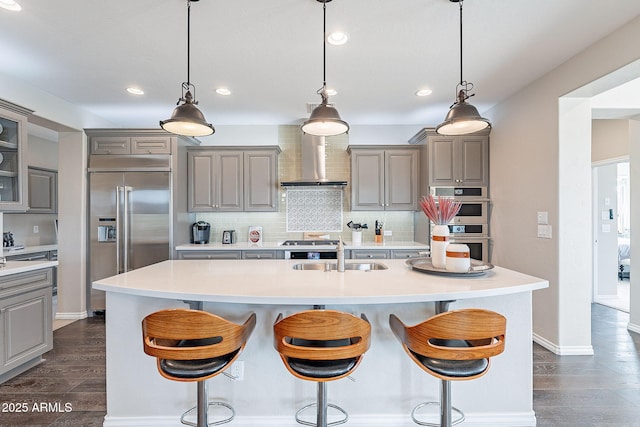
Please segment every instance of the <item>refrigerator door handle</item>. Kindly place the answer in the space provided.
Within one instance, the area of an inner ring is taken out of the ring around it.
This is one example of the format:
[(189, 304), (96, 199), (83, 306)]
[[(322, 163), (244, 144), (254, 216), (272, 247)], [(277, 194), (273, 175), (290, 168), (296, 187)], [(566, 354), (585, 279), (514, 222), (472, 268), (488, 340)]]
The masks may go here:
[(121, 273), (121, 240), (121, 208), (120, 197), (123, 187), (117, 185), (116, 190), (116, 275)]
[(130, 236), (130, 226), (129, 221), (130, 217), (129, 206), (129, 196), (133, 187), (127, 186), (122, 187), (123, 191), (123, 217), (124, 215), (123, 228), (124, 228), (123, 233), (124, 240), (123, 245), (123, 256), (124, 272), (129, 272), (129, 258)]

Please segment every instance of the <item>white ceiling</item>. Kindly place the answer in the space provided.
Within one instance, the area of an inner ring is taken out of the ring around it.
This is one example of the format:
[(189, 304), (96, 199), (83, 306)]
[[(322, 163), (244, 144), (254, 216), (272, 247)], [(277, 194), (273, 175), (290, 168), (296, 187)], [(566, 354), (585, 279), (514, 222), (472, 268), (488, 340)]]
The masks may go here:
[[(169, 117), (181, 92), (181, 83), (186, 80), (186, 0), (18, 0), (24, 8), (19, 14), (0, 9), (0, 74), (22, 81), (82, 107), (120, 127), (158, 127), (158, 121)], [(191, 80), (196, 86), (196, 97), (208, 121), (215, 125), (290, 124), (299, 123), (308, 116), (306, 104), (320, 102), (316, 92), (322, 83), (322, 4), (315, 0), (204, 0), (192, 3)], [(327, 83), (340, 92), (331, 99), (349, 124), (394, 124), (437, 125), (454, 100), (459, 74), (458, 4), (445, 0), (336, 0), (327, 4), (327, 31), (342, 29), (351, 37), (348, 45), (327, 47)], [(464, 2), (464, 78), (475, 84), (473, 103), (483, 112), (640, 14), (640, 0), (468, 0)], [(127, 93), (124, 88), (134, 85), (143, 88), (147, 94), (139, 98)], [(413, 94), (424, 86), (434, 90), (431, 96), (420, 98)], [(224, 98), (213, 91), (223, 85), (234, 93)]]

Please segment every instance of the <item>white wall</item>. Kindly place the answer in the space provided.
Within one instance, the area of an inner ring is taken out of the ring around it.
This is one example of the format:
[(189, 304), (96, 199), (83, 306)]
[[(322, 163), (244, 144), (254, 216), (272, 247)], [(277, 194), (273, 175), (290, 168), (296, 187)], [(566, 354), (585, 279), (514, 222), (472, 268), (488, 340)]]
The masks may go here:
[(592, 162), (598, 162), (615, 159), (623, 158), (629, 155), (629, 120), (593, 120), (592, 125)]
[[(630, 179), (632, 188), (640, 186), (640, 121), (630, 120), (629, 125), (630, 157)], [(640, 333), (640, 291), (637, 290), (640, 284), (640, 280), (637, 275), (630, 275), (630, 286), (631, 290), (630, 295), (630, 320), (628, 328), (636, 332)], [(632, 237), (631, 242), (631, 253), (640, 254), (640, 238), (637, 238), (640, 227), (640, 197), (637, 197), (638, 191), (636, 190), (631, 196), (631, 233)]]
[[(490, 164), (491, 197), (493, 201), (491, 228), (494, 242), (493, 263), (548, 279), (551, 287), (534, 293), (534, 334), (559, 353), (590, 352), (590, 314), (588, 291), (591, 287), (590, 220), (590, 116), (581, 100), (576, 101), (578, 105), (567, 109), (562, 130), (559, 118), (561, 114), (559, 98), (640, 58), (640, 45), (634, 41), (640, 39), (640, 18), (636, 18), (618, 30), (487, 112), (494, 125), (491, 137)], [(537, 211), (548, 211), (554, 239), (536, 238), (536, 215)], [(591, 96), (621, 83), (608, 80), (592, 89)], [(582, 132), (572, 125), (573, 120), (589, 129)], [(573, 177), (567, 171), (573, 171), (578, 174)], [(584, 248), (575, 246), (581, 241)], [(638, 77), (639, 72), (627, 79)], [(575, 162), (586, 163), (575, 166)]]
[[(613, 163), (593, 168), (594, 198), (593, 226), (594, 232), (594, 301), (599, 302), (611, 298), (617, 298), (618, 269), (617, 232), (617, 180), (617, 164)], [(614, 211), (613, 219), (610, 219), (609, 209)]]

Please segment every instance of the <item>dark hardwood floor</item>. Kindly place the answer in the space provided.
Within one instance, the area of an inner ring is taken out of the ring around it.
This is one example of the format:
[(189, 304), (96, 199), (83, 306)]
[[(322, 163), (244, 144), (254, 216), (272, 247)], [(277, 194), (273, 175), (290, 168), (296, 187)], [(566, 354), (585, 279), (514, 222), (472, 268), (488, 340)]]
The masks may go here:
[[(539, 426), (604, 427), (640, 427), (640, 335), (627, 331), (628, 314), (596, 304), (592, 305), (592, 340), (595, 356), (557, 356), (534, 343), (533, 357), (534, 387), (533, 400)], [(46, 362), (0, 386), (0, 427), (18, 426), (22, 427), (57, 426), (81, 427), (101, 426), (106, 412), (104, 340), (104, 318), (94, 317), (75, 322), (54, 332), (54, 349), (45, 355)], [(26, 403), (27, 412), (15, 412), (15, 407)]]

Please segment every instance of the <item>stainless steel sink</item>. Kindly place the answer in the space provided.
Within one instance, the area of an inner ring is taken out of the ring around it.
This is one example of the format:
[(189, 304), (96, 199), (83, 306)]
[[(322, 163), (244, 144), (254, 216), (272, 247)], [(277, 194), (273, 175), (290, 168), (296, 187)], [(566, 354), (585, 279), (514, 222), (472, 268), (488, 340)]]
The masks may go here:
[[(293, 265), (293, 270), (306, 270), (329, 271), (333, 271), (337, 270), (337, 263), (302, 263)], [(361, 271), (384, 270), (388, 269), (388, 267), (381, 263), (369, 262), (364, 263), (345, 263), (345, 270), (357, 270)]]

